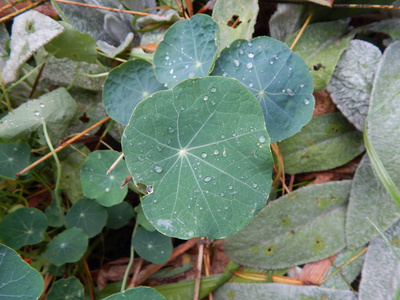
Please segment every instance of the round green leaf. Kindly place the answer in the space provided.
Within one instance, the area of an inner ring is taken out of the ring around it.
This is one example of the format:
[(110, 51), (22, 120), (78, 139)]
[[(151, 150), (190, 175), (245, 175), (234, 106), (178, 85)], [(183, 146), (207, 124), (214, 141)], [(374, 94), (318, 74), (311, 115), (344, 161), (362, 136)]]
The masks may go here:
[(165, 300), (165, 297), (155, 290), (153, 288), (141, 286), (136, 288), (130, 289), (110, 296), (104, 299), (105, 300)]
[(68, 278), (59, 280), (55, 282), (47, 296), (46, 300), (61, 300), (70, 299), (83, 300), (85, 295), (83, 286), (76, 277), (70, 277)]
[(126, 185), (121, 190), (120, 186), (128, 176), (129, 173), (125, 164), (122, 160), (109, 174), (106, 174), (111, 165), (117, 160), (120, 155), (118, 152), (109, 150), (98, 150), (100, 151), (95, 151), (90, 154), (83, 165), (81, 171), (81, 180), (83, 192), (86, 197), (96, 199), (101, 204), (108, 207), (122, 202), (126, 195), (128, 190)]
[(129, 220), (134, 216), (134, 211), (131, 205), (124, 201), (116, 205), (109, 207), (106, 208), (108, 213), (107, 227), (114, 229), (118, 229), (128, 224)]
[(237, 79), (247, 86), (259, 101), (264, 112), (266, 125), (272, 142), (280, 141), (300, 131), (301, 127), (309, 122), (313, 113), (315, 102), (313, 95), (313, 82), (308, 68), (302, 59), (291, 51), (284, 43), (268, 37), (260, 37), (249, 42), (245, 40), (238, 40), (232, 43), (230, 47), (223, 50), (217, 60), (212, 74), (232, 77)]
[(165, 89), (161, 83), (156, 78), (152, 64), (144, 60), (138, 59), (139, 60), (129, 61), (115, 68), (110, 72), (105, 82), (103, 92), (103, 103), (110, 117), (124, 125), (127, 124), (136, 105), (145, 98), (160, 90)]
[(77, 201), (68, 212), (66, 216), (66, 221), (67, 227), (72, 228), (79, 228), (83, 229), (90, 239), (95, 236), (101, 232), (107, 221), (107, 212), (104, 207), (94, 200), (90, 199), (82, 199)]
[(44, 240), (44, 233), (47, 228), (47, 218), (40, 210), (33, 208), (21, 208), (5, 216), (0, 224), (0, 237), (1, 241), (10, 247), (17, 249), (21, 248), (24, 245), (34, 245)]
[(20, 142), (16, 143), (0, 143), (0, 175), (10, 179), (15, 179), (15, 174), (23, 169), (29, 165), (30, 153), (30, 148), (28, 144)]
[(45, 254), (49, 262), (57, 266), (60, 266), (66, 263), (76, 262), (82, 257), (86, 250), (88, 245), (88, 237), (81, 228), (72, 228), (64, 231), (56, 236), (47, 246)]
[(159, 81), (166, 84), (166, 86), (171, 87), (185, 79), (199, 77), (209, 74), (211, 68), (217, 51), (217, 47), (215, 41), (215, 33), (219, 26), (209, 16), (202, 14), (197, 14), (189, 20), (181, 20), (173, 24), (166, 33), (163, 40), (158, 46), (154, 56), (155, 72)]
[(222, 77), (205, 77), (197, 79), (183, 81), (171, 90), (161, 91), (138, 104), (123, 135), (122, 146), (126, 161), (134, 180), (152, 186), (148, 194), (142, 198), (142, 208), (147, 218), (156, 229), (166, 235), (187, 239), (197, 236), (207, 236), (211, 238), (222, 238), (234, 233), (246, 225), (265, 204), (270, 190), (271, 182), (272, 159), (269, 144), (269, 138), (260, 106), (250, 91), (236, 80)]
[(150, 262), (157, 264), (162, 264), (166, 262), (169, 258), (172, 252), (173, 248), (172, 243), (170, 238), (162, 234), (157, 231), (151, 232), (141, 227), (140, 226), (132, 239), (132, 244), (137, 254), (144, 259)]
[(13, 250), (5, 246), (0, 244), (0, 299), (10, 299), (31, 300), (38, 299), (41, 294), (44, 287), (44, 282), (42, 277), (36, 270), (29, 266), (29, 264), (22, 260), (20, 256)]

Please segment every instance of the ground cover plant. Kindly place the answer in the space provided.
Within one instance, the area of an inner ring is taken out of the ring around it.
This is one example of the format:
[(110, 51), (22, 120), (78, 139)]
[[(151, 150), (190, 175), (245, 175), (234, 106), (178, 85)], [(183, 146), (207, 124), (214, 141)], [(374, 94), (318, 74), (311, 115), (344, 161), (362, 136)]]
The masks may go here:
[(28, 299), (351, 299), (399, 299), (399, 220), (400, 216), (399, 161), (400, 19), (393, 1), (369, 1), (353, 5), (339, 1), (300, 1), (294, 4), (283, 4), (260, 1), (129, 1), (86, 1), (76, 3), (57, 1), (38, 6), (42, 1), (25, 1), (15, 7), (3, 0), (0, 30), (1, 103), (0, 138), (1, 176), (0, 227), (0, 297)]

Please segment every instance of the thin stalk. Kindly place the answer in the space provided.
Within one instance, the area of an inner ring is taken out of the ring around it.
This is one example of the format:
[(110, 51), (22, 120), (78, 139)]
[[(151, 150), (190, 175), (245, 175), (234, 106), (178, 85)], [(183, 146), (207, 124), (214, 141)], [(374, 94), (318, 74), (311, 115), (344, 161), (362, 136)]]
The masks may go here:
[(70, 22), (63, 12), (62, 11), (59, 6), (57, 2), (53, 0), (51, 0), (51, 2), (53, 6), (56, 10), (59, 16), (61, 16), (62, 19), (69, 24), (70, 24)]
[[(129, 272), (133, 264), (134, 260), (134, 247), (131, 242), (130, 253), (130, 259), (126, 269), (124, 275), (121, 286), (121, 292), (123, 292), (125, 290), (127, 282), (129, 276)], [(133, 228), (132, 238), (134, 237), (138, 228), (139, 224), (137, 221), (136, 221), (134, 229)]]
[(312, 11), (309, 15), (296, 37), (291, 46), (290, 45), (290, 50), (294, 50), (293, 49), (302, 35), (305, 29), (309, 23), (314, 13), (314, 11)]
[(70, 83), (66, 89), (69, 90), (71, 89), (79, 78), (79, 77), (84, 76), (86, 76), (90, 78), (99, 78), (108, 76), (109, 73), (107, 72), (103, 73), (95, 74), (82, 73), (78, 73), (74, 78), (71, 83)]

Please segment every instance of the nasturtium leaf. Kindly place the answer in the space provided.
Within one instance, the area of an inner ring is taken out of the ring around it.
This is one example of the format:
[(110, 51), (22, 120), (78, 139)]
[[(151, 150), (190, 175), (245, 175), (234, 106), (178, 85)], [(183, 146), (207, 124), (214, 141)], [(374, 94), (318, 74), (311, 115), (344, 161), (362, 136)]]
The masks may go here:
[(66, 263), (71, 263), (76, 262), (81, 259), (81, 258), (87, 249), (88, 245), (88, 237), (82, 229), (78, 228), (65, 229), (66, 230), (54, 237), (54, 238), (47, 246), (45, 254), (49, 262), (57, 266), (60, 266)]
[(63, 32), (63, 27), (51, 18), (34, 10), (30, 10), (16, 17), (15, 17), (12, 28), (12, 32), (10, 46), (11, 54), (2, 71), (2, 79), (6, 84), (16, 80), (18, 76), (18, 70), (31, 56), (34, 52), (54, 38)]
[(99, 150), (91, 153), (86, 160), (81, 169), (81, 179), (83, 192), (86, 197), (95, 199), (102, 205), (107, 207), (115, 205), (122, 202), (128, 192), (126, 184), (121, 190), (121, 186), (124, 181), (129, 175), (129, 173), (124, 161), (119, 162), (114, 169), (107, 175), (107, 171), (120, 156), (119, 152), (108, 150)]
[(74, 61), (85, 61), (89, 63), (93, 63), (97, 60), (96, 42), (89, 34), (80, 32), (75, 28), (71, 25), (66, 22), (60, 21), (60, 23), (64, 28), (63, 33), (58, 36), (45, 46), (46, 51), (50, 52), (57, 58), (67, 57)]
[(342, 55), (339, 61), (328, 85), (327, 89), (333, 101), (340, 110), (358, 130), (363, 131), (364, 127), (364, 122), (368, 112), (369, 101), (371, 93), (373, 81), (377, 65), (382, 54), (379, 48), (368, 42), (360, 40), (352, 40), (347, 50)]
[(68, 212), (66, 216), (66, 223), (68, 228), (78, 228), (82, 229), (90, 239), (100, 233), (106, 224), (108, 215), (106, 209), (96, 201), (91, 199), (81, 199), (74, 204)]
[(0, 298), (5, 299), (10, 299), (31, 300), (38, 299), (42, 293), (44, 286), (44, 282), (42, 276), (26, 262), (22, 260), (22, 259), (18, 253), (4, 245), (0, 244)]
[(215, 43), (215, 33), (219, 26), (209, 16), (202, 14), (198, 14), (193, 16), (190, 20), (181, 20), (173, 24), (166, 33), (163, 40), (158, 46), (154, 56), (155, 73), (157, 78), (160, 82), (165, 83), (169, 88), (185, 79), (199, 77), (208, 75), (211, 70), (217, 51), (217, 47)]
[(150, 232), (140, 226), (132, 238), (132, 244), (134, 247), (135, 251), (139, 256), (148, 261), (157, 264), (162, 264), (168, 261), (172, 252), (173, 248), (171, 238), (164, 235), (156, 231)]
[(217, 40), (218, 47), (220, 51), (231, 44), (235, 39), (245, 39), (250, 40), (252, 37), (259, 10), (258, 0), (243, 1), (239, 0), (226, 0), (224, 1), (217, 1), (213, 9), (212, 18), (219, 26), (219, 32)]
[(246, 225), (265, 204), (270, 191), (272, 160), (269, 145), (269, 139), (260, 105), (250, 91), (236, 80), (222, 77), (206, 77), (186, 80), (169, 90), (158, 92), (138, 104), (123, 135), (122, 146), (127, 165), (135, 181), (151, 185), (153, 190), (141, 199), (142, 207), (147, 218), (156, 229), (166, 235), (186, 239), (198, 236), (207, 236), (211, 238), (222, 238), (234, 233)]
[(122, 292), (112, 295), (104, 299), (105, 300), (165, 300), (165, 297), (163, 296), (153, 288), (142, 286), (135, 288), (126, 290)]
[(59, 300), (72, 299), (81, 300), (85, 299), (85, 295), (83, 286), (76, 277), (69, 277), (65, 279), (61, 279), (55, 282), (51, 288), (47, 296), (46, 300)]
[(224, 247), (226, 254), (234, 261), (252, 267), (268, 269), (278, 269), (320, 260), (336, 253), (345, 247), (345, 217), (351, 185), (351, 181), (337, 181), (305, 187), (282, 197), (266, 206), (252, 221), (248, 226), (226, 240)]
[(15, 249), (18, 249), (25, 245), (33, 245), (43, 241), (45, 232), (47, 228), (47, 218), (40, 210), (33, 208), (21, 208), (5, 216), (0, 223), (0, 240), (6, 245)]
[(9, 179), (15, 179), (15, 174), (23, 169), (29, 165), (30, 157), (30, 148), (28, 144), (21, 142), (15, 143), (0, 143), (0, 175)]
[[(293, 50), (297, 54), (302, 57), (310, 69), (314, 82), (315, 90), (324, 90), (328, 83), (339, 59), (342, 53), (349, 46), (349, 41), (353, 38), (354, 34), (345, 34), (349, 29), (347, 23), (343, 21), (336, 21), (334, 22), (325, 22), (308, 25)], [(286, 41), (286, 44), (291, 45), (297, 35), (297, 32)]]
[(14, 139), (28, 135), (33, 131), (40, 129), (41, 131), (43, 120), (46, 124), (51, 139), (55, 144), (59, 137), (63, 135), (67, 126), (73, 117), (76, 111), (76, 102), (69, 94), (65, 88), (59, 88), (43, 95), (37, 99), (28, 101), (24, 104), (21, 105), (0, 120), (0, 138), (9, 139)]
[(108, 215), (107, 223), (106, 226), (113, 229), (118, 229), (128, 224), (129, 221), (133, 218), (134, 214), (134, 210), (131, 205), (127, 202), (124, 201), (120, 203), (106, 208)]
[(136, 220), (142, 227), (151, 232), (156, 230), (152, 224), (148, 221), (143, 211), (142, 206), (140, 203), (135, 209), (136, 213)]
[(321, 115), (314, 118), (298, 133), (290, 138), (279, 143), (279, 147), (284, 161), (285, 168), (285, 172), (292, 174), (333, 169), (334, 168), (345, 164), (364, 151), (363, 134), (354, 128), (341, 113), (330, 113)]
[(236, 300), (261, 299), (302, 299), (306, 300), (311, 299), (338, 300), (357, 300), (356, 294), (352, 291), (347, 291), (323, 288), (315, 286), (300, 286), (277, 283), (227, 283), (218, 289), (214, 296), (215, 300), (235, 299)]
[(397, 253), (397, 257), (392, 251), (392, 250), (382, 238), (383, 237), (378, 237), (372, 240), (368, 247), (362, 272), (359, 293), (359, 299), (367, 300), (384, 299), (396, 299), (395, 295), (400, 283), (400, 275), (399, 277), (400, 263), (398, 257), (400, 254), (400, 222), (398, 221), (389, 229), (385, 233), (385, 235)]
[(111, 71), (110, 72), (105, 82), (103, 92), (103, 103), (106, 108), (108, 114), (115, 120), (124, 125), (128, 123), (134, 109), (139, 102), (151, 95), (155, 92), (166, 88), (156, 79), (152, 64), (142, 59), (125, 62)]
[(315, 102), (313, 95), (313, 83), (307, 67), (303, 60), (295, 54), (283, 43), (268, 37), (258, 37), (249, 42), (245, 40), (238, 40), (232, 43), (229, 48), (224, 49), (217, 60), (212, 74), (236, 78), (246, 86), (258, 99), (264, 112), (266, 125), (272, 142), (280, 141), (300, 131), (301, 127), (308, 123), (312, 116)]

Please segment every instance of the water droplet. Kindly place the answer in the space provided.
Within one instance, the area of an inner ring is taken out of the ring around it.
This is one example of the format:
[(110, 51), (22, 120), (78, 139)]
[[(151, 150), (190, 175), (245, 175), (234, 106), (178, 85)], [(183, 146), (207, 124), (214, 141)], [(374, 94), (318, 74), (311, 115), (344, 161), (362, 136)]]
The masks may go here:
[(214, 105), (216, 104), (215, 101), (212, 100), (211, 103), (211, 105), (215, 106)]
[(169, 73), (172, 75), (174, 71), (173, 69), (170, 69)]
[(257, 188), (258, 185), (257, 184), (253, 182), (252, 185), (253, 188)]
[(165, 56), (165, 59), (168, 60), (169, 60), (169, 56)]
[(223, 147), (223, 152), (222, 153), (223, 157), (227, 157), (226, 149), (224, 148)]
[(289, 96), (294, 96), (295, 95), (294, 91), (289, 88), (288, 87), (287, 92)]
[(163, 170), (161, 166), (157, 165), (154, 166), (154, 171), (158, 173), (161, 173)]
[(224, 139), (225, 137), (226, 136), (222, 134), (221, 137), (221, 139)]
[(301, 85), (300, 83), (300, 88), (303, 88), (304, 86), (303, 82)]
[(305, 99), (304, 100), (304, 104), (307, 105), (310, 103), (309, 99), (307, 98)]
[(220, 196), (223, 197), (224, 195), (223, 191), (222, 193), (221, 191)]
[(235, 136), (238, 134), (234, 133), (232, 135), (233, 137), (237, 137)]
[(243, 50), (242, 49), (238, 49), (240, 50), (238, 51), (241, 56), (243, 54)]
[(274, 59), (277, 60), (278, 58), (278, 56), (276, 55), (274, 55)]
[(204, 179), (205, 182), (207, 182), (211, 181), (212, 177), (208, 176), (207, 175)]
[(233, 186), (232, 185), (228, 185), (228, 189), (231, 190), (233, 189)]
[(105, 190), (105, 192), (108, 192), (106, 193), (110, 192), (110, 188), (107, 187)]
[(172, 126), (168, 126), (168, 131), (169, 133), (173, 133), (175, 130)]
[[(146, 185), (146, 190), (147, 194), (152, 194), (153, 192), (153, 186), (152, 185), (148, 185), (147, 187)], [(158, 201), (154, 200), (152, 201), (155, 203)]]
[(163, 86), (166, 87), (168, 86), (167, 83), (164, 83)]
[(181, 111), (184, 111), (185, 108), (182, 106), (180, 108)]
[(234, 66), (237, 67), (241, 64), (240, 63), (237, 59), (234, 59), (233, 62)]
[(208, 100), (208, 96), (207, 95), (203, 97), (203, 100), (206, 101)]
[(222, 76), (223, 74), (223, 77), (226, 77), (228, 75), (227, 72), (223, 72)]
[(273, 62), (271, 59), (270, 64), (274, 64), (274, 60)]
[(204, 158), (208, 157), (207, 156), (207, 154), (203, 152), (202, 154), (201, 152), (201, 157)]
[(249, 52), (247, 56), (250, 58), (254, 58), (254, 54), (255, 53)]
[(40, 103), (39, 106), (40, 108), (44, 108), (46, 106), (42, 103)]
[(167, 141), (168, 146), (171, 142), (171, 140), (167, 140)]
[(252, 47), (250, 46), (252, 46), (252, 42), (248, 42), (248, 46)]
[(186, 63), (185, 68), (187, 69), (189, 67)]
[(250, 89), (251, 88), (253, 87), (253, 83), (251, 81), (249, 84)]
[(218, 155), (219, 153), (219, 151), (217, 149), (213, 151), (214, 156), (215, 155)]
[(215, 93), (216, 92), (216, 88), (214, 87), (210, 89), (211, 94), (212, 93)]
[(40, 116), (40, 112), (39, 111), (35, 111), (34, 114), (36, 116)]

